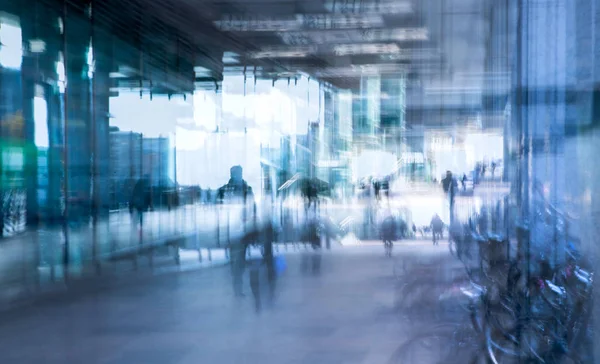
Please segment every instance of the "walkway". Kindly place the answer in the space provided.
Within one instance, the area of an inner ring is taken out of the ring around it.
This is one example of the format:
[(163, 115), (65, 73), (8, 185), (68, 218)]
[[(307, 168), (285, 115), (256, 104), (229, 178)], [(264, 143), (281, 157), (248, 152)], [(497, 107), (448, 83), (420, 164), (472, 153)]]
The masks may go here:
[[(249, 287), (245, 298), (235, 299), (232, 294), (230, 271), (225, 267), (143, 278), (123, 286), (116, 285), (94, 292), (20, 310), (0, 324), (0, 363), (12, 363), (167, 364), (230, 363), (299, 363), (316, 364), (387, 363), (401, 342), (430, 323), (422, 322), (411, 324), (394, 309), (396, 280), (394, 273), (394, 265), (406, 259), (444, 257), (452, 264), (446, 246), (432, 247), (428, 241), (396, 246), (394, 259), (385, 258), (381, 246), (341, 247), (318, 254), (307, 252), (286, 255), (287, 268), (278, 279), (274, 302), (256, 314)], [(259, 276), (264, 291), (265, 277)]]

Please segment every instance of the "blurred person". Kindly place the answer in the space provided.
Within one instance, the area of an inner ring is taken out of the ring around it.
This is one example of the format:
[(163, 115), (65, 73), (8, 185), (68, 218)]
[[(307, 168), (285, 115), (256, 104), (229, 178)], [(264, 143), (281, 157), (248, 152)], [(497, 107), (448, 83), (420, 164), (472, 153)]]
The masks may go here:
[(466, 191), (466, 183), (468, 180), (468, 179), (466, 174), (463, 174), (463, 176), (461, 180), (461, 184), (462, 184), (463, 191)]
[(413, 235), (416, 239), (417, 235), (417, 228), (414, 222), (413, 221), (412, 228)]
[(450, 241), (455, 243), (457, 257), (462, 259), (463, 255), (469, 256), (470, 252), (469, 245), (469, 241), (466, 234), (466, 230), (464, 225), (460, 223), (455, 221), (449, 226), (448, 231)]
[(387, 175), (383, 180), (381, 184), (381, 188), (383, 191), (386, 198), (389, 199), (390, 189), (389, 177)]
[(373, 187), (375, 195), (376, 200), (380, 201), (380, 197), (381, 183), (378, 181), (380, 180), (374, 180), (373, 183)]
[(261, 246), (262, 250), (262, 258), (250, 259), (250, 287), (254, 300), (256, 313), (259, 313), (262, 308), (262, 298), (260, 278), (262, 276), (261, 271), (266, 270), (267, 281), (269, 289), (268, 296), (269, 302), (273, 303), (275, 291), (277, 271), (276, 262), (273, 249), (273, 244), (277, 237), (277, 230), (272, 219), (272, 215), (264, 210), (262, 210), (260, 222), (243, 235), (242, 242), (245, 246), (252, 244)]
[(480, 213), (478, 217), (477, 222), (478, 231), (480, 235), (484, 236), (488, 234), (488, 211), (487, 207), (483, 206), (480, 211)]
[(307, 211), (312, 207), (316, 209), (318, 201), (318, 189), (316, 181), (312, 179), (308, 179), (304, 181), (301, 192), (305, 201), (305, 208)]
[(444, 191), (448, 197), (450, 214), (450, 222), (452, 222), (454, 217), (454, 208), (455, 198), (457, 191), (458, 185), (457, 187), (457, 182), (453, 175), (451, 171), (446, 171), (446, 177), (442, 181), (443, 192)]
[(497, 165), (496, 161), (492, 161), (491, 164), (491, 178), (494, 179), (495, 175), (495, 171), (497, 167)]
[(241, 166), (237, 165), (230, 168), (230, 178), (227, 184), (224, 185), (217, 190), (217, 200), (221, 203), (230, 203), (241, 202), (246, 203), (254, 198), (252, 189), (243, 178), (243, 170)]
[(144, 212), (148, 210), (150, 206), (151, 202), (150, 184), (150, 180), (149, 175), (146, 174), (135, 183), (130, 199), (129, 204), (129, 211), (133, 221), (134, 219), (133, 217), (136, 213), (139, 226), (141, 228), (143, 224), (143, 216)]
[[(247, 210), (251, 209), (255, 218), (256, 206), (252, 189), (243, 178), (243, 170), (241, 166), (237, 165), (230, 168), (230, 178), (228, 182), (217, 190), (217, 202), (221, 204), (242, 204), (242, 214), (241, 218), (243, 226), (246, 226), (250, 214)], [(243, 279), (246, 263), (246, 259), (248, 240), (241, 239), (240, 241), (234, 241), (229, 244), (229, 251), (232, 275), (234, 295), (237, 297), (243, 297)]]
[(439, 239), (443, 239), (443, 230), (444, 224), (439, 215), (436, 213), (433, 217), (430, 224), (432, 235), (433, 241), (433, 245), (439, 245)]
[(475, 168), (473, 179), (473, 183), (474, 185), (479, 184), (480, 179), (481, 175), (481, 163), (479, 162), (477, 162)]
[(397, 234), (398, 230), (398, 225), (395, 217), (388, 210), (385, 215), (381, 224), (380, 233), (380, 237), (384, 244), (385, 254), (387, 257), (391, 257), (392, 253), (393, 246), (393, 242), (398, 238)]

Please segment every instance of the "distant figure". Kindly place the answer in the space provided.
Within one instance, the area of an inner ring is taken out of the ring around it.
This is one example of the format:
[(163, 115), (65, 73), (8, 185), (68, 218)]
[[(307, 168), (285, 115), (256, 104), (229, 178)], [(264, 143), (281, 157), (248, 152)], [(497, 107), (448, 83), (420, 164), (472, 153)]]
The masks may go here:
[(433, 245), (439, 245), (439, 239), (443, 239), (443, 228), (444, 224), (443, 222), (437, 213), (433, 216), (433, 217), (430, 224), (431, 230), (432, 231)]
[(416, 238), (417, 232), (417, 228), (415, 224), (413, 222), (412, 227), (413, 236)]
[(211, 188), (209, 187), (204, 193), (204, 200), (205, 204), (211, 204), (212, 202), (212, 197), (213, 193)]
[(380, 232), (381, 238), (384, 244), (385, 251), (386, 257), (391, 257), (392, 253), (393, 243), (397, 238), (397, 234), (398, 228), (396, 220), (393, 215), (390, 214), (386, 217), (385, 217), (381, 225), (381, 230)]
[(310, 179), (306, 179), (303, 183), (301, 192), (305, 200), (305, 208), (307, 211), (312, 207), (316, 210), (318, 198), (318, 192), (317, 181)]
[(383, 191), (386, 198), (389, 199), (389, 190), (390, 188), (389, 177), (385, 177), (381, 183), (381, 186), (380, 186)]
[(151, 201), (150, 192), (150, 181), (148, 175), (144, 175), (143, 177), (138, 180), (134, 186), (129, 203), (129, 211), (131, 215), (133, 220), (134, 213), (137, 214), (137, 218), (140, 228), (143, 224), (143, 213), (148, 210)]
[(475, 185), (479, 184), (479, 180), (481, 177), (481, 163), (477, 163), (475, 166), (475, 173), (473, 173), (473, 185)]
[(373, 182), (373, 186), (375, 194), (376, 200), (380, 200), (380, 196), (381, 184), (378, 180), (376, 180)]
[(494, 179), (495, 175), (495, 171), (497, 167), (497, 165), (495, 161), (492, 161), (491, 166), (491, 178)]
[[(243, 171), (241, 166), (233, 166), (230, 170), (230, 179), (227, 184), (221, 187), (217, 190), (217, 202), (223, 204), (243, 204), (242, 217), (242, 223), (245, 224), (248, 220), (248, 209), (250, 206), (255, 214), (254, 196), (251, 188), (243, 178)], [(243, 276), (245, 268), (248, 241), (232, 242), (229, 247), (234, 293), (236, 297), (240, 297), (244, 295), (242, 290), (243, 282)]]
[(462, 184), (463, 191), (466, 191), (466, 183), (468, 179), (466, 175), (467, 174), (463, 174), (463, 176), (461, 180), (461, 184)]
[(442, 181), (442, 186), (444, 191), (448, 197), (450, 208), (450, 222), (454, 221), (453, 220), (454, 210), (454, 205), (457, 187), (457, 181), (453, 176), (451, 171), (447, 171), (446, 176)]
[(486, 169), (486, 167), (487, 169), (486, 164), (483, 164), (481, 168), (481, 176), (483, 180), (485, 177)]

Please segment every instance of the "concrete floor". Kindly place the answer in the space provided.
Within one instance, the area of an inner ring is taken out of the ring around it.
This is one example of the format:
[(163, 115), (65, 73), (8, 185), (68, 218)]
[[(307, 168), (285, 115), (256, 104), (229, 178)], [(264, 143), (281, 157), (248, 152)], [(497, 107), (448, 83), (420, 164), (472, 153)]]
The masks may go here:
[[(415, 333), (435, 324), (435, 319), (406, 320), (406, 315), (395, 308), (399, 278), (394, 274), (400, 264), (440, 259), (449, 266), (455, 264), (445, 245), (433, 247), (428, 241), (397, 244), (392, 258), (385, 258), (382, 246), (339, 247), (319, 254), (309, 251), (286, 255), (287, 269), (277, 278), (274, 302), (266, 300), (263, 309), (256, 313), (247, 272), (245, 278), (246, 297), (235, 298), (232, 293), (230, 270), (226, 267), (216, 267), (183, 273), (169, 273), (90, 293), (58, 300), (15, 311), (0, 324), (0, 363), (84, 363), (113, 364), (262, 363), (389, 363), (398, 347)], [(267, 290), (266, 275), (262, 271), (259, 276), (264, 298)]]

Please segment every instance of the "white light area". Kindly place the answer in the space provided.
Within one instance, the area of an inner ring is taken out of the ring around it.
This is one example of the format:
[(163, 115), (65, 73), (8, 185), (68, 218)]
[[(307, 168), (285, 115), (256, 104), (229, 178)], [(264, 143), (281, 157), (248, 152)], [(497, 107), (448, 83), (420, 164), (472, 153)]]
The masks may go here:
[(86, 58), (88, 69), (87, 75), (89, 79), (92, 79), (95, 71), (95, 67), (94, 52), (92, 42), (90, 38), (90, 43), (88, 48), (87, 51)]
[(477, 159), (475, 162), (480, 161), (487, 160), (488, 162), (493, 159), (503, 159), (504, 147), (503, 136), (490, 134), (479, 133), (469, 134), (465, 137), (465, 145), (472, 147), (472, 152)]
[(58, 60), (55, 65), (55, 70), (57, 74), (58, 81), (58, 85), (60, 93), (64, 93), (65, 92), (67, 80), (66, 75), (64, 60), (63, 53), (59, 51), (59, 56)]
[(254, 19), (247, 17), (240, 19), (236, 19), (234, 18), (215, 21), (214, 23), (217, 28), (223, 31), (283, 31), (299, 29), (302, 25), (302, 19), (300, 18), (284, 20), (286, 19)]
[[(288, 84), (287, 78), (278, 80), (273, 88), (271, 80), (257, 80), (256, 88), (252, 79), (246, 86), (246, 96), (243, 95), (243, 77), (234, 76), (226, 76), (227, 84), (222, 94), (223, 106), (223, 112), (222, 129), (232, 131), (252, 127), (275, 130), (280, 133), (289, 135), (306, 134), (309, 114), (317, 121), (319, 117), (319, 85), (317, 81), (311, 81), (310, 85), (303, 76), (295, 82), (292, 78)], [(311, 106), (309, 111), (308, 102), (309, 97)]]
[(194, 116), (194, 109), (190, 101), (190, 107), (186, 108), (182, 107), (174, 97), (170, 101), (167, 96), (156, 95), (151, 99), (147, 95), (141, 98), (139, 92), (133, 92), (121, 91), (118, 97), (111, 97), (109, 100), (109, 109), (112, 116), (111, 126), (119, 127), (121, 131), (131, 131), (144, 134), (144, 137), (157, 137), (171, 135), (175, 130), (177, 124), (177, 120)]
[(313, 46), (302, 46), (300, 47), (292, 47), (280, 48), (262, 49), (261, 51), (253, 52), (249, 52), (249, 57), (254, 59), (273, 58), (302, 58), (315, 53), (317, 50), (317, 48)]
[(217, 126), (217, 117), (216, 94), (214, 91), (202, 90), (198, 90), (194, 92), (193, 99), (193, 115), (196, 125), (202, 127), (208, 131), (214, 131)]
[(343, 29), (366, 28), (375, 28), (384, 26), (384, 22), (383, 17), (379, 14), (363, 14), (359, 15), (349, 14), (335, 14), (328, 13), (324, 14), (312, 14), (298, 15), (298, 18), (301, 19), (304, 24), (304, 28), (324, 30), (333, 29)]
[(47, 102), (43, 97), (39, 97), (35, 96), (33, 101), (34, 115), (34, 131), (35, 135), (34, 137), (35, 145), (39, 148), (49, 148), (48, 120), (48, 113)]
[(374, 150), (364, 150), (359, 156), (352, 158), (352, 170), (353, 180), (356, 180), (370, 176), (375, 177), (383, 177), (390, 174), (394, 170), (396, 169), (397, 163), (397, 159), (396, 155), (392, 153)]
[(191, 151), (197, 150), (203, 147), (208, 133), (202, 131), (196, 130), (191, 130), (187, 129), (177, 126), (175, 136), (175, 144), (178, 151), (182, 150)]
[(440, 180), (445, 176), (446, 171), (451, 171), (455, 177), (459, 178), (464, 174), (468, 174), (473, 168), (473, 166), (467, 164), (467, 157), (465, 149), (452, 149), (450, 150), (442, 150), (434, 151), (433, 156), (435, 162), (432, 173), (434, 177)]
[(40, 39), (33, 39), (29, 41), (29, 49), (31, 53), (41, 53), (45, 52), (46, 48), (46, 42)]
[(400, 49), (397, 44), (393, 43), (370, 43), (368, 44), (343, 44), (337, 45), (333, 47), (333, 53), (340, 56), (345, 55), (370, 54), (392, 54), (399, 53)]
[(23, 54), (22, 43), (22, 31), (18, 21), (11, 18), (0, 18), (0, 66), (6, 68), (19, 70), (21, 67)]
[(320, 96), (320, 92), (319, 83), (313, 79), (310, 79), (308, 86), (308, 93), (307, 97), (309, 105), (309, 113), (308, 117), (310, 122), (318, 121), (320, 116), (319, 103)]
[(342, 2), (334, 0), (326, 0), (325, 5), (326, 9), (331, 12), (342, 13), (346, 14), (351, 13), (369, 13), (392, 14), (409, 14), (413, 12), (413, 4), (409, 1), (400, 1), (396, 0), (378, 1)]
[(125, 74), (118, 72), (110, 72), (109, 75), (110, 78), (126, 78), (127, 76)]
[(210, 188), (214, 190), (223, 185), (229, 180), (229, 170), (233, 165), (242, 165), (244, 178), (252, 188), (256, 197), (260, 199), (261, 187), (260, 143), (255, 136), (242, 133), (210, 134), (206, 137), (203, 147), (193, 151), (177, 150), (177, 170), (178, 180), (182, 185), (191, 184), (200, 185), (203, 189)]
[(283, 32), (278, 34), (285, 44), (292, 45), (315, 44), (337, 44), (347, 42), (378, 42), (401, 41), (425, 41), (429, 39), (429, 33), (427, 28), (383, 28), (379, 29), (375, 28), (366, 30), (357, 29), (347, 30), (340, 29), (332, 30), (327, 32), (319, 31)]

